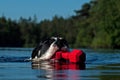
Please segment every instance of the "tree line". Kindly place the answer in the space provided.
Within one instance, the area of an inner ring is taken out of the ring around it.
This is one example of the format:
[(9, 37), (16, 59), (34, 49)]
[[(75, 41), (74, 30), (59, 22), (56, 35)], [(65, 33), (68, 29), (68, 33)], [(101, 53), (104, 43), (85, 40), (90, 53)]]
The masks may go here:
[(11, 20), (9, 17), (8, 20), (5, 16), (1, 16), (0, 19), (0, 47), (34, 47), (42, 40), (49, 37), (54, 36), (60, 36), (65, 38), (68, 42), (72, 48), (82, 48), (80, 47), (87, 48), (113, 48), (111, 49), (118, 48), (119, 50), (120, 46), (120, 22), (120, 4), (119, 6), (120, 1), (118, 0), (108, 0), (110, 1), (102, 0), (92, 0), (88, 3), (83, 4), (82, 8), (78, 10), (74, 10), (75, 14), (76, 15), (73, 15), (68, 18), (63, 18), (62, 16), (58, 16), (56, 15), (51, 19), (53, 20), (46, 19), (39, 22), (38, 23), (37, 18), (35, 15), (34, 18), (28, 17), (30, 18), (26, 19), (22, 17), (19, 18), (19, 20)]

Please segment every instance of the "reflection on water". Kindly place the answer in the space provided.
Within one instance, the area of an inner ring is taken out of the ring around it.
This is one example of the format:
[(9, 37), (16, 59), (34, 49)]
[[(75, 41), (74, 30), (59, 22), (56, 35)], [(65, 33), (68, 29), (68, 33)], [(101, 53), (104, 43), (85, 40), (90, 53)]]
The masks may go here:
[(100, 51), (102, 50), (97, 51), (85, 49), (84, 51), (86, 54), (86, 60), (85, 64), (81, 64), (65, 63), (54, 63), (54, 64), (47, 61), (45, 62), (39, 63), (41, 62), (35, 62), (27, 61), (31, 55), (32, 49), (22, 48), (18, 49), (20, 48), (13, 49), (15, 48), (6, 48), (8, 49), (3, 48), (1, 49), (0, 50), (0, 80), (120, 80), (120, 51), (118, 50), (116, 51), (112, 50), (108, 50)]
[[(79, 64), (71, 63), (63, 63), (65, 62), (59, 63), (61, 62), (57, 63), (59, 62), (52, 63), (49, 61), (44, 61), (42, 62), (32, 62), (31, 67), (32, 65), (32, 69), (35, 69), (40, 70), (40, 74), (39, 74), (36, 76), (40, 79), (44, 79), (57, 80), (59, 79), (66, 80), (69, 78), (71, 79), (69, 80), (77, 80), (75, 79), (79, 78), (78, 72), (75, 72), (76, 69), (76, 71), (79, 70), (85, 70), (85, 63), (77, 63)], [(70, 72), (70, 70), (74, 70), (74, 72)], [(42, 72), (43, 71), (45, 72)]]
[(32, 64), (31, 64), (33, 69), (41, 69), (50, 70), (50, 69), (54, 70), (52, 69), (57, 70), (70, 70), (68, 69), (73, 70), (84, 70), (85, 68), (85, 63), (70, 63), (60, 62), (56, 62), (52, 63), (49, 61), (44, 61), (40, 62), (32, 62)]
[(80, 79), (79, 70), (85, 70), (85, 63), (77, 63), (79, 64), (71, 63), (67, 63), (61, 62), (63, 63), (57, 63), (59, 62), (52, 63), (48, 61), (43, 61), (45, 62), (33, 62), (31, 65), (33, 70), (34, 69), (40, 70), (38, 74), (37, 73), (37, 78), (42, 79), (59, 80), (60, 79), (65, 80), (69, 80), (67, 79), (73, 80)]
[[(38, 79), (45, 80), (80, 80), (80, 76), (78, 71), (62, 70), (63, 71), (48, 70), (50, 71), (45, 71), (44, 75), (43, 73), (41, 74), (40, 72), (39, 74), (37, 77)], [(43, 71), (39, 71), (41, 72)]]

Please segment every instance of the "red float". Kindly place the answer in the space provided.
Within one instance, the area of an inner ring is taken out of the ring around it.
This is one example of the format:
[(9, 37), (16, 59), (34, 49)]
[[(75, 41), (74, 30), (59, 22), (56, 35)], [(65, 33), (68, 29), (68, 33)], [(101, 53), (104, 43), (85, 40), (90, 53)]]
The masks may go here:
[(52, 59), (60, 61), (64, 61), (72, 63), (84, 63), (86, 59), (86, 55), (85, 54), (82, 50), (74, 49), (71, 51), (57, 51), (53, 57), (52, 58)]

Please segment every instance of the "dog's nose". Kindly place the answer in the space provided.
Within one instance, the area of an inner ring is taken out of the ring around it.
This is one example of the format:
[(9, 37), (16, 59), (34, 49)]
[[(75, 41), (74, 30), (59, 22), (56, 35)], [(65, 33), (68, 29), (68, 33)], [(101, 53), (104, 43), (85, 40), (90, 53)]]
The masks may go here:
[(69, 51), (67, 47), (65, 46), (66, 47), (62, 47), (61, 50), (64, 51)]

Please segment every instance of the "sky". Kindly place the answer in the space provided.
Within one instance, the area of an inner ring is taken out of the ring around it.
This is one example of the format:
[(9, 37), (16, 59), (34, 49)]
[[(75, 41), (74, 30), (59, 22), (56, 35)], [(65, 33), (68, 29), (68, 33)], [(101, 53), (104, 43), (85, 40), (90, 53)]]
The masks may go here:
[(73, 15), (75, 15), (75, 14), (74, 10), (78, 10), (82, 8), (81, 7), (84, 3), (89, 2), (91, 1), (89, 0), (0, 0), (0, 17), (3, 16), (5, 16), (7, 18), (11, 18), (13, 20), (19, 20), (20, 16), (21, 17), (28, 19), (29, 17), (33, 18), (35, 14), (36, 16), (38, 21), (44, 20), (45, 19), (49, 19), (51, 20), (55, 15), (65, 17), (63, 18), (67, 18)]

